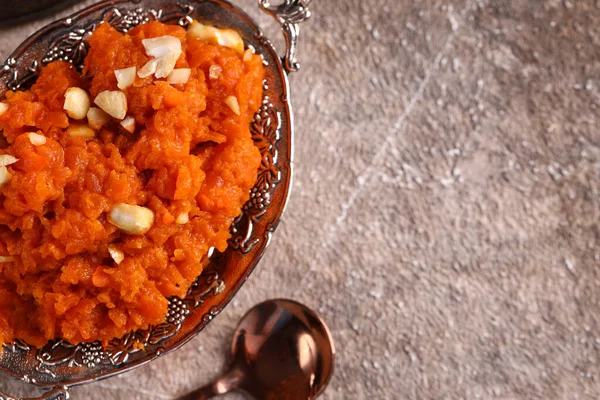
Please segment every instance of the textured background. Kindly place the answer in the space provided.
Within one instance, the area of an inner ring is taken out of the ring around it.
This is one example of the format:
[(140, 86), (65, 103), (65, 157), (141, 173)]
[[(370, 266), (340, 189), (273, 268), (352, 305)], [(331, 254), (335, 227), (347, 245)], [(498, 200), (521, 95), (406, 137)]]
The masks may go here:
[[(168, 399), (203, 384), (224, 368), (232, 331), (242, 314), (253, 304), (272, 297), (293, 297), (320, 311), (332, 329), (338, 350), (336, 373), (324, 399), (391, 399), (600, 399), (600, 133), (598, 129), (600, 73), (600, 2), (593, 0), (362, 0), (314, 0), (314, 19), (303, 29), (301, 51), (302, 70), (291, 78), (297, 123), (295, 185), (287, 213), (263, 261), (231, 305), (185, 348), (122, 376), (73, 390), (75, 399)], [(0, 30), (0, 56), (4, 59), (20, 41), (50, 19)], [(271, 37), (278, 35), (274, 23), (260, 15), (253, 0), (236, 1), (260, 20)], [(0, 388), (19, 394), (32, 394), (23, 385), (0, 379)]]

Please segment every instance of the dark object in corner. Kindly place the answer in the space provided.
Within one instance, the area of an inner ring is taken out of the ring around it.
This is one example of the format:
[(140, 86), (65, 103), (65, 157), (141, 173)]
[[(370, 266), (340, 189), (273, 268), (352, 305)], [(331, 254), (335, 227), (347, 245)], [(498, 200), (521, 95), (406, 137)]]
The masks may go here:
[(77, 0), (0, 0), (0, 27), (10, 25), (39, 17), (51, 13), (76, 2)]

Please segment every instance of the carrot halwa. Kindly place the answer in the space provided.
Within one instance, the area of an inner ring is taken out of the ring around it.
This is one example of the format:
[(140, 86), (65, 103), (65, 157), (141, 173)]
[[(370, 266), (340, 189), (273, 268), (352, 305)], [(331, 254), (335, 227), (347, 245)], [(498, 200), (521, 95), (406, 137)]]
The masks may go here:
[(100, 340), (104, 342), (165, 321), (169, 296), (184, 296), (205, 265), (210, 247), (223, 251), (227, 246), (230, 225), (249, 197), (249, 191), (255, 182), (261, 157), (251, 138), (249, 125), (262, 100), (263, 65), (261, 57), (243, 49), (243, 44), (224, 41), (196, 34), (181, 27), (153, 22), (139, 26), (123, 36), (106, 23), (100, 25), (89, 38), (89, 50), (81, 76), (69, 62), (52, 62), (43, 68), (36, 83), (28, 90), (7, 93), (0, 105), (0, 129), (5, 140), (0, 153), (0, 288), (0, 343), (20, 339), (39, 347), (51, 339), (63, 338), (72, 343)]

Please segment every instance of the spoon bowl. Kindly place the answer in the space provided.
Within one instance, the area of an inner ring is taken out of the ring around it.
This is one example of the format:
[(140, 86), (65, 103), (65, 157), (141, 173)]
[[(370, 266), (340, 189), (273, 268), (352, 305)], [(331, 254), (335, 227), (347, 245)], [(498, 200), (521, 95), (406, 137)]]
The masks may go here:
[(283, 399), (294, 400), (315, 398), (323, 392), (333, 373), (335, 352), (332, 337), (324, 321), (314, 312), (300, 303), (290, 300), (279, 299), (266, 301), (255, 306), (243, 317), (235, 331), (232, 344), (232, 364), (229, 371), (206, 386), (181, 398), (181, 400), (201, 400), (238, 389), (260, 399)]

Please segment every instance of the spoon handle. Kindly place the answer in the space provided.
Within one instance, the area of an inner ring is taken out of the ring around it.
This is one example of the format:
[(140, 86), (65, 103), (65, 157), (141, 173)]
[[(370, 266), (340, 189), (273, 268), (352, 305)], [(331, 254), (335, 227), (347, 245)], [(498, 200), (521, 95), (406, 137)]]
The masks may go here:
[(178, 400), (206, 400), (229, 392), (238, 389), (244, 378), (243, 372), (236, 368), (235, 368), (214, 380), (210, 383), (179, 398)]

